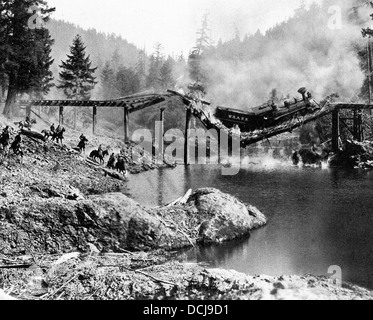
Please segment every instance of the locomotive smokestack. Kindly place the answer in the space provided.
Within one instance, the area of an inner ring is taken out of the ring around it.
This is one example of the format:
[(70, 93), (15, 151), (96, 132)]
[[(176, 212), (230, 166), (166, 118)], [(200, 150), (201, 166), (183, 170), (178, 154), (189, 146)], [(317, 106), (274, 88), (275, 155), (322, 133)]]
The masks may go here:
[(307, 89), (304, 87), (303, 87), (299, 89), (298, 92), (299, 93), (302, 95), (303, 99), (303, 101), (306, 101), (307, 99), (306, 92), (307, 94)]

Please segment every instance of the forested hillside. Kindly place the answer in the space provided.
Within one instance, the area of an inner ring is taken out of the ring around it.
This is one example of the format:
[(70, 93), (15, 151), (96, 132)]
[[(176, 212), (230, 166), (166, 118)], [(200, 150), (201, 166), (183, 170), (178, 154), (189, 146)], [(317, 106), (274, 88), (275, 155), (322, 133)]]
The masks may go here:
[[(65, 60), (70, 47), (75, 36), (79, 34), (85, 44), (87, 53), (90, 55), (93, 65), (98, 67), (96, 76), (99, 76), (106, 62), (112, 60), (112, 58), (116, 56), (119, 63), (129, 67), (135, 67), (138, 58), (139, 50), (135, 45), (129, 43), (120, 36), (112, 34), (110, 35), (98, 32), (94, 29), (85, 30), (78, 26), (70, 23), (51, 19), (46, 26), (50, 31), (52, 38), (55, 39), (55, 43), (52, 49), (52, 55), (55, 61), (51, 68), (56, 80), (58, 78), (59, 68), (61, 61)], [(58, 95), (57, 90), (52, 90), (52, 95)], [(98, 93), (98, 86), (95, 92)]]
[[(246, 109), (268, 99), (275, 88), (278, 96), (296, 95), (299, 87), (306, 86), (320, 100), (331, 94), (336, 92), (345, 100), (366, 98), (366, 89), (361, 95), (361, 90), (366, 80), (366, 48), (367, 40), (362, 37), (360, 29), (370, 23), (371, 7), (361, 0), (339, 1), (333, 1), (325, 0), (322, 5), (312, 4), (309, 9), (302, 5), (295, 12), (293, 17), (263, 33), (259, 31), (253, 34), (241, 34), (237, 33), (235, 38), (225, 42), (221, 41), (215, 46), (206, 47), (198, 57), (200, 68), (199, 75), (208, 86), (209, 97), (217, 103)], [(337, 4), (342, 10), (341, 28), (334, 28), (331, 8)]]
[[(309, 8), (301, 4), (292, 17), (264, 32), (258, 31), (253, 33), (242, 31), (230, 40), (220, 41), (213, 46), (209, 35), (214, 32), (207, 15), (203, 17), (201, 27), (196, 29), (196, 43), (187, 57), (171, 57), (164, 54), (165, 48), (154, 39), (154, 48), (138, 48), (120, 36), (103, 34), (93, 29), (85, 30), (78, 26), (62, 21), (50, 20), (47, 25), (53, 41), (51, 57), (55, 60), (51, 67), (54, 78), (53, 83), (58, 84), (61, 61), (66, 59), (75, 36), (80, 35), (94, 68), (97, 84), (91, 93), (91, 99), (110, 99), (145, 91), (163, 91), (176, 86), (185, 88), (190, 82), (199, 80), (206, 86), (207, 98), (217, 104), (246, 110), (271, 98), (281, 98), (289, 95), (296, 96), (298, 88), (306, 86), (319, 101), (334, 93), (338, 93), (343, 101), (356, 100), (367, 101), (367, 64), (366, 41), (361, 34), (361, 28), (366, 26), (370, 21), (371, 7), (363, 0), (352, 0), (344, 1), (324, 0), (322, 5), (312, 4)], [(135, 117), (136, 125), (149, 127), (159, 115), (153, 110), (147, 110)], [(342, 8), (342, 21), (341, 28), (330, 27), (331, 13), (329, 9), (337, 4)], [(107, 118), (119, 125), (122, 121), (121, 109), (114, 112), (107, 112)], [(62, 91), (53, 86), (46, 98), (66, 99)], [(0, 83), (4, 97), (6, 92), (7, 78), (0, 70)], [(173, 119), (178, 119), (171, 126), (180, 126), (181, 110), (179, 115), (174, 113)], [(32, 95), (31, 90), (19, 93)]]

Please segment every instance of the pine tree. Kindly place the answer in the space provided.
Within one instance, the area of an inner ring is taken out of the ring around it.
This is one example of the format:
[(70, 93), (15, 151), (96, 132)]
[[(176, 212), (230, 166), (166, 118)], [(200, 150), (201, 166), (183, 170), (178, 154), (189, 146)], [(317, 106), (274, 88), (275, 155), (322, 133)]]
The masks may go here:
[[(54, 62), (51, 58), (52, 52), (52, 43), (55, 41), (51, 39), (51, 37), (48, 31), (45, 35), (42, 35), (35, 45), (41, 47), (36, 51), (39, 52), (38, 64), (35, 67), (33, 73), (33, 77), (30, 81), (30, 90), (29, 94), (35, 99), (42, 99), (44, 95), (47, 95), (50, 90), (55, 85), (52, 82), (54, 78), (51, 69), (51, 67)], [(22, 76), (22, 72), (18, 74)]]
[(109, 62), (106, 62), (104, 67), (101, 73), (101, 95), (103, 99), (107, 100), (112, 99), (116, 97), (115, 78), (115, 74)]
[(203, 51), (211, 46), (211, 40), (209, 35), (210, 31), (209, 25), (208, 22), (208, 14), (205, 14), (202, 19), (202, 25), (201, 29), (197, 32), (198, 37), (196, 43), (196, 45), (194, 49), (199, 55), (203, 53)]
[(140, 89), (140, 81), (137, 75), (133, 70), (123, 67), (117, 72), (116, 77), (116, 88), (120, 96), (127, 96), (133, 94), (138, 93)]
[(6, 92), (7, 84), (7, 80), (4, 73), (0, 71), (0, 100), (3, 100), (5, 96)]
[(116, 48), (111, 58), (111, 64), (113, 69), (115, 73), (119, 71), (119, 70), (123, 65), (123, 59), (120, 54), (118, 48)]
[(164, 89), (170, 88), (174, 86), (175, 83), (173, 75), (173, 70), (174, 62), (172, 58), (170, 56), (163, 64), (160, 70), (160, 81), (163, 88)]
[(146, 81), (146, 86), (148, 89), (156, 87), (158, 82), (158, 70), (155, 57), (153, 56), (155, 55), (151, 55), (149, 63), (149, 70), (148, 75)]
[[(2, 90), (4, 94), (7, 88), (6, 104), (3, 113), (8, 118), (12, 116), (14, 103), (17, 95), (24, 94), (40, 97), (48, 92), (51, 86), (52, 74), (50, 71), (50, 67), (53, 62), (51, 58), (51, 48), (53, 41), (48, 30), (44, 28), (44, 23), (48, 22), (51, 13), (56, 10), (53, 8), (49, 8), (46, 1), (28, 0), (22, 0), (6, 1), (0, 0), (0, 15), (1, 19), (0, 28), (0, 75)], [(34, 14), (28, 10), (33, 7), (37, 7), (41, 9), (38, 13), (38, 21), (43, 23), (33, 26), (31, 18)]]
[(151, 57), (150, 58), (150, 62), (149, 71), (146, 83), (147, 84), (147, 88), (159, 89), (161, 88), (160, 71), (163, 64), (163, 61), (162, 46), (160, 43), (156, 43), (154, 48), (155, 50)]
[(140, 83), (140, 88), (141, 90), (145, 88), (146, 84), (146, 54), (144, 50), (140, 50), (138, 56), (138, 61), (136, 66), (135, 69), (138, 79), (139, 77)]
[(68, 59), (59, 66), (62, 70), (59, 74), (60, 77), (58, 89), (62, 89), (68, 99), (85, 100), (89, 100), (91, 92), (97, 83), (93, 75), (97, 68), (91, 68), (92, 63), (90, 60), (90, 56), (86, 56), (85, 47), (80, 36), (78, 35), (74, 38), (73, 44), (70, 48), (70, 55), (67, 55)]
[[(89, 100), (91, 96), (91, 92), (97, 83), (93, 75), (97, 68), (91, 67), (92, 63), (89, 54), (87, 57), (85, 50), (86, 48), (81, 38), (78, 34), (73, 41), (73, 44), (70, 48), (70, 55), (67, 55), (68, 59), (60, 65), (61, 71), (59, 74), (60, 78), (60, 85), (56, 87), (61, 90), (62, 88), (65, 95), (68, 99), (83, 100)], [(74, 107), (74, 129), (76, 129), (77, 123), (78, 109)]]
[[(372, 45), (373, 30), (369, 27), (362, 29), (362, 34), (364, 38), (367, 38), (367, 42), (366, 49), (365, 51), (360, 53), (360, 56), (365, 56), (364, 62), (362, 64), (363, 69), (366, 71), (367, 77), (364, 85), (362, 89), (362, 94), (367, 97), (368, 103), (372, 103), (373, 91), (372, 79), (372, 75), (373, 67), (372, 68), (373, 61), (372, 50), (373, 52)], [(371, 1), (370, 5), (373, 9), (373, 4)], [(373, 15), (371, 15), (372, 21), (373, 19)]]
[(205, 50), (211, 47), (211, 40), (209, 36), (210, 29), (208, 23), (208, 14), (204, 14), (202, 21), (202, 25), (201, 29), (197, 33), (198, 36), (195, 47), (192, 51), (189, 56), (188, 62), (189, 66), (190, 74), (191, 79), (195, 81), (200, 81), (204, 82), (205, 80), (204, 73), (202, 69), (202, 62), (203, 58), (202, 56)]

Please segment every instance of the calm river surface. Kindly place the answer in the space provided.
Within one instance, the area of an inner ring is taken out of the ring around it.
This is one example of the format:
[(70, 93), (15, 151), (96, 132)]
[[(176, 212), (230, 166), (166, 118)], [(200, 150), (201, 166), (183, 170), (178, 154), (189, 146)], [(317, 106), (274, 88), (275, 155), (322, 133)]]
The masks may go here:
[(341, 267), (344, 281), (350, 282), (373, 289), (373, 172), (346, 171), (330, 169), (306, 169), (296, 168), (286, 164), (249, 164), (242, 168), (237, 176), (223, 176), (219, 166), (192, 166), (188, 168), (181, 166), (174, 170), (167, 169), (159, 171), (155, 171), (131, 177), (129, 185), (133, 198), (145, 206), (155, 206), (168, 203), (183, 195), (191, 188), (214, 187), (232, 195), (259, 208), (269, 219), (267, 227), (253, 232), (250, 239), (203, 249), (194, 249), (187, 253), (190, 262), (206, 262), (215, 267), (234, 270), (253, 275), (263, 274), (272, 276), (313, 274), (326, 276), (329, 266), (336, 265)]

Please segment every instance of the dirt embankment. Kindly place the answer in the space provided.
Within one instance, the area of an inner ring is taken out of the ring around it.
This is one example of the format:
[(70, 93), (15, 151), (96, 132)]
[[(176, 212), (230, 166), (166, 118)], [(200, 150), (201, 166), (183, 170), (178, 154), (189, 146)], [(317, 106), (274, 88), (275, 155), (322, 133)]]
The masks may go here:
[[(206, 268), (196, 264), (188, 264), (176, 261), (177, 257), (167, 252), (108, 254), (99, 254), (92, 252), (88, 254), (73, 253), (65, 256), (34, 256), (37, 263), (23, 271), (5, 271), (0, 286), (4, 288), (5, 293), (0, 291), (0, 300), (14, 298), (32, 300), (134, 300), (138, 299), (161, 300), (167, 299), (192, 300), (369, 300), (373, 298), (372, 292), (349, 284), (338, 287), (329, 281), (327, 277), (299, 276), (269, 277), (265, 276), (248, 276), (237, 272)], [(171, 259), (175, 261), (166, 262)]]
[(66, 148), (47, 142), (37, 141), (24, 137), (25, 156), (22, 164), (12, 156), (5, 159), (0, 174), (1, 183), (0, 190), (0, 218), (1, 222), (0, 235), (0, 252), (6, 255), (21, 255), (31, 251), (37, 253), (53, 254), (68, 252), (74, 250), (87, 250), (89, 242), (105, 252), (123, 249), (148, 251), (158, 249), (173, 250), (195, 245), (199, 243), (217, 243), (247, 235), (253, 229), (266, 224), (265, 218), (259, 211), (213, 189), (200, 190), (191, 195), (182, 205), (176, 205), (165, 208), (145, 209), (125, 195), (126, 187), (125, 182), (105, 176), (101, 168), (88, 165), (80, 155)]
[[(171, 251), (207, 243), (217, 243), (248, 235), (252, 229), (262, 226), (266, 223), (265, 217), (257, 210), (240, 202), (234, 198), (214, 189), (197, 190), (181, 203), (162, 208), (146, 209), (126, 196), (126, 182), (105, 175), (101, 168), (87, 164), (86, 159), (67, 147), (26, 137), (22, 137), (25, 155), (23, 159), (11, 155), (2, 159), (0, 174), (0, 265), (6, 268), (1, 269), (8, 277), (17, 283), (13, 269), (6, 269), (13, 264), (41, 268), (41, 261), (36, 257), (47, 257), (63, 255), (68, 252), (90, 252), (93, 246), (98, 252), (107, 253), (140, 252), (149, 252), (157, 257), (156, 262), (163, 261), (160, 254), (155, 254), (156, 250)], [(29, 274), (30, 270), (26, 269), (20, 276)], [(5, 288), (8, 284), (4, 282), (0, 286)]]
[(288, 277), (279, 279), (247, 276), (238, 273), (219, 270), (209, 270), (200, 266), (184, 264), (177, 250), (203, 244), (218, 243), (249, 235), (250, 231), (266, 224), (266, 218), (257, 209), (215, 189), (203, 189), (194, 191), (180, 203), (176, 203), (168, 207), (146, 209), (126, 196), (126, 182), (106, 177), (101, 169), (87, 164), (84, 158), (65, 147), (24, 138), (25, 156), (22, 164), (16, 157), (6, 158), (0, 167), (0, 271), (3, 275), (0, 279), (0, 299), (8, 297), (3, 292), (19, 299), (228, 299), (333, 298), (371, 298), (369, 292), (353, 287), (339, 289), (327, 284), (327, 279), (310, 277)]

